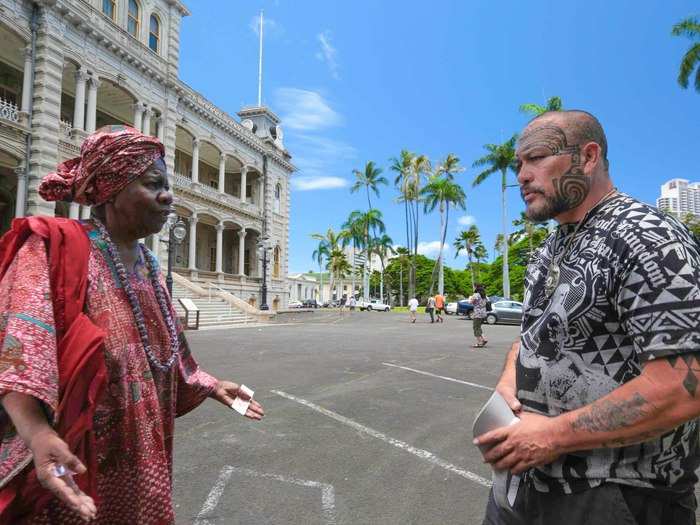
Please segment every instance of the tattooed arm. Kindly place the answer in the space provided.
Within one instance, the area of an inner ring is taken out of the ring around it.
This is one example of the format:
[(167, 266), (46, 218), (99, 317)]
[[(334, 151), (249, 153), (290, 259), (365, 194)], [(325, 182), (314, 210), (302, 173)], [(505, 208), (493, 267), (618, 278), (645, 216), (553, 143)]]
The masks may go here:
[(575, 451), (606, 447), (617, 447), (646, 441), (669, 431), (681, 424), (700, 415), (700, 369), (699, 354), (687, 354), (648, 361), (641, 375), (585, 407), (554, 417), (542, 416), (525, 412), (521, 414), (521, 423), (495, 430), (479, 437), (477, 444), (493, 446), (483, 458), (497, 469), (508, 469), (517, 474), (532, 467), (550, 463), (563, 454)]

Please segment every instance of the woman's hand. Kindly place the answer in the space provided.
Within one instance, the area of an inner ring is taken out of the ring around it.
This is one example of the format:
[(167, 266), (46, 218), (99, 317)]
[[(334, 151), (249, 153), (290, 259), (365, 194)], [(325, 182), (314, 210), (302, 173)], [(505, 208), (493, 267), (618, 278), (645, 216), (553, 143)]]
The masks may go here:
[(73, 480), (71, 474), (60, 477), (56, 476), (56, 467), (62, 466), (77, 474), (82, 474), (86, 472), (86, 468), (75, 455), (71, 453), (67, 444), (52, 430), (46, 430), (33, 436), (28, 444), (33, 456), (37, 477), (42, 486), (50, 491), (60, 500), (77, 513), (85, 522), (96, 518), (97, 510), (93, 499), (82, 491)]
[(251, 399), (245, 392), (241, 390), (238, 384), (228, 381), (219, 381), (216, 386), (212, 394), (212, 397), (228, 407), (230, 408), (235, 398), (238, 397), (246, 401), (251, 400), (250, 404), (246, 412), (245, 416), (251, 419), (257, 420), (261, 420), (264, 415), (264, 408), (256, 401)]

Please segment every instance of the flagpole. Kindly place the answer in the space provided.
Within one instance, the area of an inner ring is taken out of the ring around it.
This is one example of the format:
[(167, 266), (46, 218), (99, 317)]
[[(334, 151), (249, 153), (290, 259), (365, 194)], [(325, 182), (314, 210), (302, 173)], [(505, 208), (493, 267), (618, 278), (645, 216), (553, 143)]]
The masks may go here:
[(259, 64), (258, 87), (258, 107), (262, 107), (262, 72), (263, 50), (263, 12), (261, 9), (260, 16), (260, 25), (259, 58)]

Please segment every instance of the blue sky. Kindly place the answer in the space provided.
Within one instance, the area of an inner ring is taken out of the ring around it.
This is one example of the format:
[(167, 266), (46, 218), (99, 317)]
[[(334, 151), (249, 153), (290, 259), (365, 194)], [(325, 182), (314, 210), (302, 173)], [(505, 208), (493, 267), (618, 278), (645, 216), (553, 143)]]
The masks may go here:
[[(467, 211), (452, 214), (448, 235), (449, 244), (463, 225), (475, 221), (490, 251), (499, 228), (499, 182), (496, 177), (474, 190), (470, 184), (477, 172), (470, 165), (484, 153), (483, 144), (502, 141), (521, 129), (528, 118), (517, 110), (522, 102), (543, 103), (548, 96), (561, 95), (566, 107), (589, 110), (599, 118), (608, 136), (611, 174), (618, 188), (644, 201), (654, 204), (663, 182), (674, 177), (700, 180), (697, 165), (700, 94), (676, 85), (679, 60), (692, 42), (669, 34), (673, 24), (687, 16), (700, 15), (698, 4), (687, 0), (661, 3), (653, 1), (468, 1), (451, 0), (367, 1), (249, 0), (245, 2), (187, 1), (193, 15), (183, 20), (181, 36), (181, 78), (231, 115), (257, 101), (258, 44), (255, 21), (261, 8), (266, 13), (263, 102), (282, 118), (286, 144), (299, 171), (292, 176), (289, 270), (295, 272), (315, 268), (310, 256), (315, 246), (309, 234), (338, 228), (352, 210), (366, 208), (366, 195), (349, 193), (353, 170), (372, 160), (386, 169), (390, 182), (389, 160), (405, 148), (437, 160), (453, 152), (467, 169), (457, 177), (467, 193)], [(383, 212), (388, 231), (396, 243), (405, 244), (403, 209), (395, 203), (396, 189), (386, 186), (375, 206)], [(438, 239), (439, 220), (436, 214), (421, 219), (420, 238), (429, 252)], [(514, 219), (524, 207), (516, 189), (511, 189), (508, 201), (509, 214)], [(452, 267), (463, 267), (465, 260), (448, 255), (447, 260)]]

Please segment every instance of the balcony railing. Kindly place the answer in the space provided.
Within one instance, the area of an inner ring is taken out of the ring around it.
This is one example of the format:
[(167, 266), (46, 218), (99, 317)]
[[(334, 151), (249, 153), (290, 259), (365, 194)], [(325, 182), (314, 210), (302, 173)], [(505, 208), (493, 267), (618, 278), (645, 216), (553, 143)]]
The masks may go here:
[(67, 121), (61, 120), (59, 126), (59, 132), (62, 137), (70, 139), (71, 137), (71, 132), (73, 128), (72, 123), (71, 123)]
[(173, 185), (178, 188), (186, 190), (191, 193), (224, 205), (230, 207), (239, 209), (242, 207), (250, 211), (260, 211), (255, 209), (251, 210), (250, 208), (252, 205), (248, 203), (243, 204), (239, 198), (226, 193), (222, 193), (217, 189), (202, 183), (195, 183), (188, 177), (176, 172), (173, 176)]
[(0, 98), (0, 118), (6, 120), (13, 122), (19, 122), (19, 109), (17, 105), (13, 103)]

